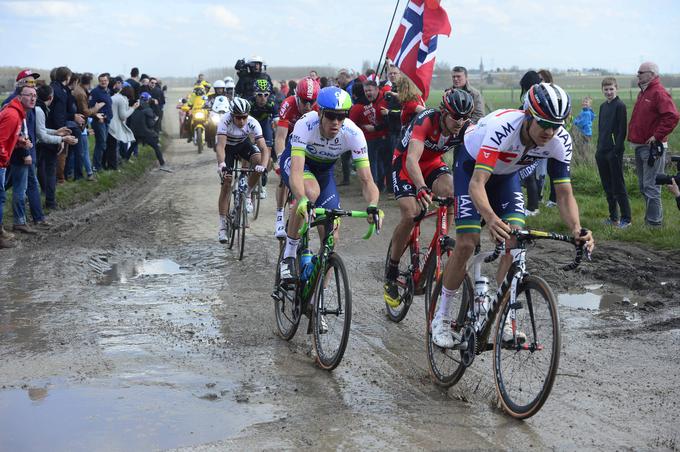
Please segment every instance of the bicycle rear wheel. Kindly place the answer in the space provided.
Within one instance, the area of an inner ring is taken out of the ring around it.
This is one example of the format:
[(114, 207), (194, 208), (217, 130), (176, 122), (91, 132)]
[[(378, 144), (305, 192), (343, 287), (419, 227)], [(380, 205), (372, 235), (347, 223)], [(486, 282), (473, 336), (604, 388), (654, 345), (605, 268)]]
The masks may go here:
[(273, 294), (276, 324), (279, 334), (283, 339), (288, 340), (292, 339), (296, 333), (299, 325), (301, 314), (297, 288), (297, 284), (289, 284), (281, 285), (279, 269), (279, 264), (282, 260), (285, 247), (285, 241), (280, 241), (280, 250), (275, 269), (275, 282)]
[[(530, 417), (538, 412), (550, 394), (558, 369), (561, 343), (559, 321), (556, 299), (551, 289), (543, 279), (533, 276), (526, 276), (518, 287), (515, 304), (511, 307), (509, 295), (501, 305), (495, 331), (494, 350), (494, 374), (497, 392), (504, 410), (513, 417), (521, 419)], [(517, 340), (502, 341), (503, 330), (507, 320), (511, 325), (514, 312), (515, 331), (522, 332), (526, 335), (526, 339), (522, 344), (516, 333)]]
[[(408, 253), (402, 253), (399, 264), (399, 275), (397, 281), (398, 290), (401, 303), (396, 307), (392, 307), (385, 302), (386, 312), (389, 319), (394, 322), (397, 323), (404, 319), (410, 308), (413, 299), (414, 291), (414, 285), (412, 273), (409, 270), (413, 253), (412, 245), (409, 243)], [(385, 260), (384, 277), (386, 279), (390, 259), (392, 244), (390, 240)]]
[(239, 252), (238, 261), (243, 259), (245, 243), (245, 236), (246, 230), (248, 226), (248, 214), (246, 206), (246, 194), (241, 192), (240, 199), (240, 218), (236, 219), (239, 221), (240, 228), (239, 233), (240, 236), (239, 241)]
[[(447, 387), (452, 386), (458, 382), (466, 370), (462, 357), (464, 351), (457, 349), (443, 349), (433, 343), (431, 323), (438, 310), (442, 286), (442, 277), (436, 282), (433, 271), (428, 278), (425, 293), (426, 335), (426, 344), (430, 373), (435, 383), (440, 386)], [(457, 317), (452, 320), (452, 330), (459, 334), (466, 325), (466, 319), (470, 303), (473, 299), (473, 285), (469, 275), (466, 275), (461, 286), (452, 302), (450, 312), (457, 313)]]
[(351, 320), (352, 304), (349, 282), (344, 264), (337, 254), (332, 253), (328, 258), (326, 265), (318, 279), (315, 289), (315, 299), (313, 315), (313, 333), (318, 365), (324, 370), (334, 370), (339, 364), (344, 354), (349, 337)]

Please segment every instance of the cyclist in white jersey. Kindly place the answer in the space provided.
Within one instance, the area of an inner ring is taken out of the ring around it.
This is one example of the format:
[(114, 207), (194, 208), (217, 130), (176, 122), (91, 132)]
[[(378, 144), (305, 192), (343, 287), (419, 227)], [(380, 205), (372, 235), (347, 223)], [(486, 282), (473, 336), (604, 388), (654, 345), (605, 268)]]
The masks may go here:
[[(249, 163), (250, 167), (258, 172), (251, 173), (248, 179), (248, 190), (246, 200), (246, 207), (249, 214), (253, 209), (251, 198), (251, 193), (268, 164), (270, 151), (265, 142), (260, 124), (256, 119), (249, 115), (251, 106), (249, 102), (244, 99), (236, 97), (231, 101), (231, 111), (225, 114), (217, 129), (217, 137), (216, 154), (218, 166), (218, 173), (223, 179), (218, 202), (219, 222), (218, 240), (222, 243), (227, 243), (226, 223), (230, 205), (230, 198), (232, 182), (232, 173), (236, 160), (240, 158)], [(256, 144), (252, 144), (251, 139)]]
[[(432, 322), (433, 343), (439, 347), (450, 348), (454, 346), (450, 325), (452, 314), (449, 310), (466, 273), (466, 265), (480, 239), (481, 217), (485, 220), (493, 241), (503, 241), (510, 238), (511, 229), (523, 227), (525, 222), (523, 196), (520, 185), (518, 171), (540, 159), (548, 159), (548, 172), (554, 180), (561, 217), (573, 235), (583, 241), (590, 252), (594, 246), (594, 240), (589, 230), (582, 237), (578, 206), (572, 192), (569, 167), (572, 150), (571, 136), (562, 126), (570, 111), (571, 102), (566, 92), (557, 85), (542, 83), (533, 86), (528, 92), (524, 110), (497, 110), (480, 120), (476, 127), (468, 129), (454, 165), (454, 180), (456, 243), (453, 254), (444, 271), (441, 299), (438, 311)], [(500, 284), (511, 264), (511, 255), (506, 255), (501, 260), (496, 280)], [(512, 329), (508, 323), (503, 333), (503, 341), (512, 340)], [(518, 332), (519, 340), (526, 340), (524, 333)]]
[[(346, 152), (350, 152), (355, 163), (357, 175), (362, 185), (362, 193), (369, 206), (377, 206), (379, 198), (379, 191), (371, 175), (366, 140), (360, 128), (348, 118), (351, 101), (349, 94), (337, 87), (328, 87), (321, 90), (317, 98), (319, 112), (313, 111), (307, 113), (298, 120), (290, 137), (290, 142), (280, 157), (279, 164), (283, 180), (297, 200), (297, 215), (290, 215), (287, 233), (286, 246), (280, 268), (281, 279), (285, 281), (295, 281), (297, 277), (295, 259), (299, 242), (298, 232), (303, 218), (306, 214), (308, 201), (318, 207), (330, 209), (340, 208), (340, 201), (333, 174), (334, 164)], [(373, 219), (369, 215), (369, 223)]]

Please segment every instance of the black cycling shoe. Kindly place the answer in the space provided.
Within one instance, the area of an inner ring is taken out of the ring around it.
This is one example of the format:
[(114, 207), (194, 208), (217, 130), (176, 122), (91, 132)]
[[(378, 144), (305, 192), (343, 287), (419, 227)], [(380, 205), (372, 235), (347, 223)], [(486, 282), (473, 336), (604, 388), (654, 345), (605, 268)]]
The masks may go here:
[(298, 280), (296, 260), (295, 257), (287, 257), (282, 260), (280, 264), (279, 270), (280, 274), (280, 278), (282, 282), (294, 282)]
[(453, 250), (455, 246), (455, 239), (447, 235), (446, 235), (442, 237), (442, 246), (443, 248)]

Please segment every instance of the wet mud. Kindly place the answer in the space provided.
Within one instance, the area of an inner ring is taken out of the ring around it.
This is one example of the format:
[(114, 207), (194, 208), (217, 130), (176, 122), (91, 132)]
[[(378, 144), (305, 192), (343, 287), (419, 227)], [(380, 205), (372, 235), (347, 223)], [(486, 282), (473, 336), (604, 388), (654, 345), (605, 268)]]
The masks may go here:
[[(380, 279), (389, 237), (398, 212), (395, 202), (385, 200), (386, 230), (367, 242), (361, 240), (366, 224), (359, 220), (343, 222), (339, 249), (350, 275), (354, 305), (351, 336), (342, 364), (330, 374), (315, 367), (311, 338), (304, 334), (306, 322), (288, 343), (276, 336), (271, 292), (278, 245), (273, 236), (275, 178), (270, 179), (269, 197), (263, 201), (261, 216), (248, 231), (244, 261), (217, 242), (216, 200), (219, 187), (212, 151), (198, 155), (192, 145), (174, 139), (166, 153), (175, 173), (150, 171), (143, 179), (72, 210), (54, 213), (55, 230), (0, 254), (0, 450), (102, 450), (403, 449), (677, 449), (680, 444), (680, 315), (678, 258), (673, 254), (620, 243), (600, 243), (593, 260), (572, 273), (563, 272), (558, 264), (570, 261), (572, 252), (559, 244), (541, 243), (529, 252), (529, 271), (548, 280), (559, 299), (562, 328), (562, 350), (559, 373), (549, 399), (537, 416), (523, 422), (511, 419), (497, 407), (490, 354), (481, 354), (457, 385), (444, 391), (429, 381), (424, 338), (425, 327), (422, 297), (417, 297), (405, 321), (394, 325), (385, 316)], [(340, 187), (344, 207), (363, 208), (358, 186)]]

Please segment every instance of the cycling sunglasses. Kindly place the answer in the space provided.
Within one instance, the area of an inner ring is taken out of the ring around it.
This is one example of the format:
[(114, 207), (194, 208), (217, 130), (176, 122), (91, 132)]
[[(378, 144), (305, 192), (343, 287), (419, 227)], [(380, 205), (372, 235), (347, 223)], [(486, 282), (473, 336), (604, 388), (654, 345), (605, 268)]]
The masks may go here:
[(242, 120), (246, 120), (248, 117), (248, 115), (234, 115), (233, 118), (235, 119)]
[(258, 92), (257, 94), (256, 92), (256, 96), (261, 97), (269, 97), (270, 93), (265, 92), (265, 93)]
[(561, 125), (563, 124), (558, 124), (536, 118), (537, 123), (543, 130), (550, 129), (556, 130), (563, 126)]
[(346, 113), (339, 113), (337, 112), (327, 111), (325, 112), (324, 113), (324, 117), (332, 121), (337, 120), (341, 122), (345, 120), (348, 116)]
[(457, 113), (447, 111), (448, 115), (453, 119), (457, 121), (470, 119), (469, 118), (469, 115), (461, 115)]
[(299, 98), (297, 98), (300, 103), (304, 105), (311, 105), (315, 103), (317, 101), (315, 100), (305, 100), (301, 98), (297, 97)]

